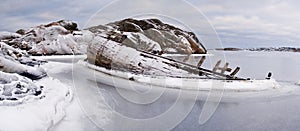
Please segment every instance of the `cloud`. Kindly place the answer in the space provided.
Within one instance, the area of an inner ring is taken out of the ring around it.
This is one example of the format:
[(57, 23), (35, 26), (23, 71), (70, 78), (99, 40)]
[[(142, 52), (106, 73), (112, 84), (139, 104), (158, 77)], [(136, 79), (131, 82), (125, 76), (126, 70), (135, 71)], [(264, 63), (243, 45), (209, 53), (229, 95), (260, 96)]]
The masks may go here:
[(108, 7), (103, 10), (93, 18), (93, 22), (87, 23), (87, 21), (93, 14), (112, 1), (108, 0), (75, 0), (71, 1), (51, 0), (44, 1), (28, 0), (3, 0), (0, 4), (0, 16), (2, 19), (0, 23), (0, 30), (14, 31), (20, 28), (27, 28), (41, 24), (62, 19), (67, 19), (76, 21), (82, 29), (85, 24), (92, 25), (102, 24), (134, 15), (138, 12), (147, 12), (161, 14), (165, 14), (178, 21), (178, 25), (183, 24), (188, 25), (193, 31), (197, 33), (202, 40), (208, 43), (213, 43), (217, 41), (210, 39), (216, 37), (215, 33), (210, 24), (215, 28), (225, 46), (246, 46), (240, 43), (247, 43), (251, 45), (256, 46), (253, 42), (262, 42), (266, 45), (273, 46), (288, 44), (298, 46), (300, 38), (300, 23), (300, 2), (297, 0), (250, 0), (229, 1), (219, 0), (186, 0), (204, 13), (208, 18), (211, 23), (207, 22), (204, 16), (195, 9), (189, 5), (183, 0), (151, 0), (134, 0), (128, 1), (120, 0), (116, 2), (122, 4), (112, 6), (113, 8)]
[(83, 25), (83, 24), (87, 19), (89, 17), (100, 8), (109, 2), (109, 0), (84, 0), (86, 1), (78, 0), (69, 1), (51, 0), (43, 0), (39, 1), (33, 0), (5, 0), (0, 3), (0, 16), (2, 19), (0, 25), (1, 25), (0, 30), (13, 31), (22, 28), (27, 28), (41, 24), (59, 20), (62, 19), (66, 19), (73, 20), (79, 22), (79, 25)]
[[(227, 1), (218, 0), (214, 0), (206, 1), (202, 0), (196, 1), (190, 1), (206, 14), (219, 34), (225, 46), (239, 45), (239, 43), (248, 43), (249, 39), (248, 38), (254, 39), (258, 41), (263, 41), (264, 43), (268, 43), (269, 46), (288, 45), (300, 46), (297, 42), (300, 40), (300, 36), (298, 35), (300, 32), (299, 28), (300, 14), (299, 2), (295, 0), (266, 0), (262, 1), (256, 0), (248, 1), (244, 0), (231, 2)], [(231, 39), (230, 42), (225, 42)], [(231, 36), (235, 36), (234, 38)]]
[[(291, 37), (298, 31), (294, 28), (288, 25), (284, 26), (279, 25), (281, 24), (267, 22), (263, 20), (256, 16), (247, 17), (243, 16), (238, 16), (232, 15), (234, 16), (221, 16), (215, 17), (212, 21), (216, 29), (221, 31), (224, 30), (229, 30), (234, 31), (237, 33), (243, 32), (250, 35), (261, 34), (277, 36)], [(299, 36), (294, 37), (299, 39)]]

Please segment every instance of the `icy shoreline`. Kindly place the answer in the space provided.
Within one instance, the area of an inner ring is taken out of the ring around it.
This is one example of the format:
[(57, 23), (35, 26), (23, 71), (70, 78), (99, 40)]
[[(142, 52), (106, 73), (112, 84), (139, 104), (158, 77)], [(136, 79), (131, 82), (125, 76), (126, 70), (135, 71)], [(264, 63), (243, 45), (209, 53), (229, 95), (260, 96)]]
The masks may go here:
[[(48, 77), (35, 82), (37, 84), (44, 85), (44, 93), (45, 97), (41, 99), (37, 100), (29, 101), (19, 105), (11, 106), (1, 106), (0, 111), (1, 118), (0, 119), (1, 123), (0, 124), (0, 130), (47, 130), (60, 121), (65, 115), (65, 108), (69, 103), (72, 99), (73, 94), (69, 87), (59, 81), (59, 80)], [(19, 124), (16, 126), (15, 124)]]

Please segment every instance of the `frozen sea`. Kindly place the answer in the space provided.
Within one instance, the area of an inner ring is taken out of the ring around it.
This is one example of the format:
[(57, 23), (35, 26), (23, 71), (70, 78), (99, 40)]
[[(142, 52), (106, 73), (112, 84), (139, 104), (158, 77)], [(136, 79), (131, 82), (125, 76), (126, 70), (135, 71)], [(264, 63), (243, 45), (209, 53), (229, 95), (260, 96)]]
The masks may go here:
[[(156, 92), (140, 90), (135, 86), (133, 91), (125, 87), (129, 83), (122, 83), (125, 88), (118, 88), (101, 83), (97, 81), (97, 77), (101, 77), (94, 71), (77, 64), (75, 60), (73, 63), (68, 59), (62, 59), (49, 62), (45, 67), (48, 68), (48, 74), (74, 87), (75, 98), (70, 106), (66, 109), (67, 113), (66, 117), (58, 124), (51, 128), (53, 130), (65, 130), (67, 129), (82, 130), (173, 130), (177, 131), (186, 130), (296, 130), (300, 128), (300, 87), (296, 84), (300, 79), (300, 53), (282, 52), (251, 52), (247, 51), (225, 52), (217, 51), (224, 56), (231, 67), (240, 66), (242, 70), (237, 74), (242, 77), (249, 77), (253, 79), (264, 79), (269, 71), (273, 73), (272, 77), (278, 81), (281, 87), (280, 89), (276, 89), (257, 92), (225, 92), (197, 92), (197, 96), (193, 93), (173, 89), (171, 90), (162, 89)], [(212, 109), (212, 115), (203, 123), (199, 123), (200, 113), (208, 109)], [(222, 98), (219, 100), (206, 102), (210, 93), (215, 93), (216, 96)], [(205, 103), (210, 103), (210, 107), (204, 107)], [(203, 65), (210, 69), (210, 63)], [(155, 96), (150, 101), (149, 94)], [(211, 63), (215, 63), (216, 59), (212, 59)]]

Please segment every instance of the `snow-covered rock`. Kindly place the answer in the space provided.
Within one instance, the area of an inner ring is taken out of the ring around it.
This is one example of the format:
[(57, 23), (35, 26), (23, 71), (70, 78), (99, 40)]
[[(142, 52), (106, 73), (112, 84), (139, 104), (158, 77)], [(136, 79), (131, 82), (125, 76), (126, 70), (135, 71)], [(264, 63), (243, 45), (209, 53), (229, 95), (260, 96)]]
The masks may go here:
[(8, 73), (16, 73), (20, 75), (25, 76), (29, 78), (34, 80), (39, 79), (47, 75), (45, 71), (41, 68), (38, 66), (43, 62), (33, 59), (32, 59), (28, 56), (26, 52), (23, 51), (12, 47), (6, 44), (7, 43), (0, 42), (1, 49), (0, 50), (0, 71), (2, 71)]
[(20, 49), (25, 50), (32, 55), (66, 55), (81, 54), (85, 53), (86, 49), (87, 48), (83, 48), (81, 43), (86, 35), (79, 31), (76, 23), (69, 21), (60, 20), (62, 21), (53, 22), (49, 24), (45, 25), (41, 25), (25, 30), (20, 30), (16, 31), (20, 34), (4, 32), (0, 33), (0, 40), (12, 46)]
[(5, 72), (0, 71), (0, 105), (13, 105), (22, 103), (27, 100), (34, 99), (39, 99), (43, 97), (42, 90), (42, 86), (37, 85), (35, 84), (29, 79), (25, 77), (21, 76), (17, 74), (3, 73)]
[(89, 28), (81, 31), (77, 29), (77, 24), (71, 21), (67, 21), (63, 20), (50, 23), (45, 25), (41, 25), (27, 29), (21, 29), (16, 32), (18, 33), (0, 32), (0, 40), (13, 47), (25, 50), (32, 55), (65, 55), (82, 54), (86, 53), (87, 46), (95, 34), (136, 49), (154, 53), (156, 54), (171, 53), (192, 54), (190, 53), (201, 54), (206, 53), (206, 50), (193, 32), (188, 32), (168, 24), (166, 24), (157, 19), (146, 19), (142, 20), (128, 19), (114, 22)]
[(168, 24), (166, 24), (157, 19), (148, 19), (138, 20), (129, 18), (131, 19), (126, 19), (106, 24), (107, 25), (101, 25), (87, 28), (92, 32), (107, 39), (112, 40), (116, 42), (121, 43), (129, 47), (139, 50), (150, 52), (157, 54), (166, 53), (171, 53), (192, 54), (190, 53), (201, 54), (206, 53), (206, 49), (202, 45), (193, 32), (188, 32)]

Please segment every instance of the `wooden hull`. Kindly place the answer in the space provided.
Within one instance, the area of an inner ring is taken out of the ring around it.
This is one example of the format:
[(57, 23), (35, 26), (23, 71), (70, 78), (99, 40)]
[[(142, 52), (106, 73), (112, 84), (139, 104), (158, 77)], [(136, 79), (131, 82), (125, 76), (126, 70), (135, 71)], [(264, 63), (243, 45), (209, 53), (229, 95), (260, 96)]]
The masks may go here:
[(218, 90), (242, 92), (255, 91), (261, 91), (266, 90), (275, 89), (280, 87), (276, 81), (272, 79), (270, 80), (216, 80), (210, 79), (192, 78), (182, 77), (182, 78), (167, 76), (154, 76), (136, 75), (131, 73), (113, 70), (110, 70), (90, 64), (86, 62), (81, 61), (80, 63), (88, 68), (95, 70), (96, 78), (97, 82), (99, 82), (116, 87), (121, 88), (128, 86), (132, 86), (144, 89), (156, 87), (157, 88), (163, 88), (176, 89), (192, 91), (205, 91)]

